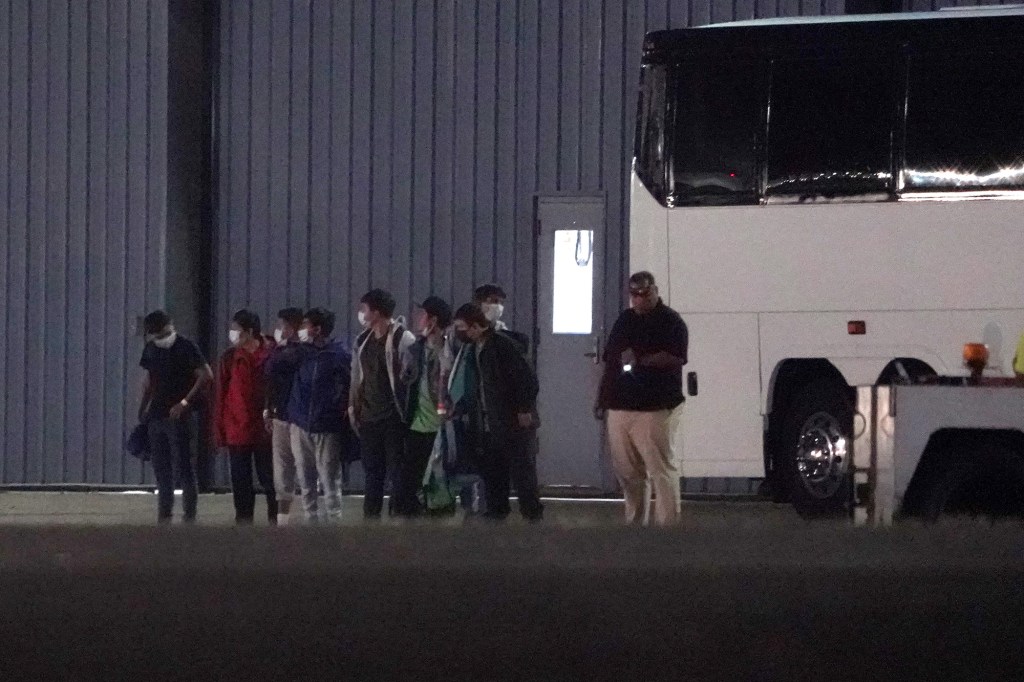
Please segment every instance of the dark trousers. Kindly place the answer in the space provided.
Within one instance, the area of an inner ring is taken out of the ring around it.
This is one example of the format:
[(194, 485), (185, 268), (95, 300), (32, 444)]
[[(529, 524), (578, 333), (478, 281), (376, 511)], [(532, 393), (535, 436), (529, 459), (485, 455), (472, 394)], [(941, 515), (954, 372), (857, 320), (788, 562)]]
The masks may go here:
[[(379, 422), (360, 425), (360, 432), (362, 459), (365, 475), (364, 516), (370, 518), (380, 517), (382, 511), (385, 486), (389, 481), (392, 485), (392, 491), (395, 491), (396, 469), (404, 449), (404, 441), (407, 428), (399, 419), (389, 419)], [(394, 510), (396, 499), (392, 494), (389, 511)]]
[(183, 514), (186, 521), (194, 521), (197, 513), (198, 493), (195, 462), (190, 445), (192, 420), (189, 414), (178, 420), (168, 418), (162, 419), (153, 419), (149, 421), (150, 456), (158, 489), (158, 521), (168, 522), (172, 516), (174, 501), (175, 482), (180, 483), (183, 491)]
[(424, 433), (410, 430), (406, 435), (406, 447), (398, 472), (398, 489), (396, 507), (396, 512), (403, 515), (412, 515), (421, 511), (421, 505), (418, 497), (418, 493), (422, 487), (422, 482), (437, 436), (436, 432)]
[(539, 497), (535, 455), (532, 446), (533, 430), (498, 433), (488, 433), (484, 435), (481, 469), (486, 494), (487, 516), (504, 519), (510, 512), (510, 484), (514, 484), (518, 495), (520, 512), (525, 519), (538, 520), (543, 516), (543, 506)]
[(254, 520), (255, 504), (255, 492), (253, 482), (253, 470), (266, 495), (268, 519), (271, 524), (276, 524), (278, 511), (273, 476), (273, 462), (272, 449), (268, 446), (246, 446), (242, 447), (230, 447), (229, 463), (236, 522), (241, 523), (250, 523)]

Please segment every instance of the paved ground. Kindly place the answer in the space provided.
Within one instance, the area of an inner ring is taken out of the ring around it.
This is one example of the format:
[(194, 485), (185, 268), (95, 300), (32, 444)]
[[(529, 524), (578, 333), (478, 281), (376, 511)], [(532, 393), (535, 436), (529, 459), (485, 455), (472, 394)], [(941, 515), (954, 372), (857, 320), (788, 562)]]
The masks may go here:
[[(83, 525), (98, 526), (121, 525), (152, 525), (156, 511), (156, 497), (153, 493), (97, 492), (86, 493), (46, 492), (0, 492), (0, 525)], [(799, 520), (789, 507), (761, 502), (684, 502), (685, 527), (693, 527), (720, 523), (729, 525), (800, 524)], [(621, 500), (591, 500), (547, 499), (546, 520), (557, 527), (618, 526), (624, 513)], [(199, 497), (199, 523), (205, 526), (233, 526), (234, 513), (230, 494), (210, 494)], [(361, 507), (363, 497), (346, 495), (343, 499), (344, 506), (341, 526), (363, 525)], [(414, 525), (462, 526), (463, 518), (460, 514), (453, 518), (416, 521)], [(265, 525), (265, 508), (263, 497), (257, 499), (256, 517), (258, 525)], [(385, 520), (385, 525), (403, 525), (399, 520)], [(176, 502), (176, 514), (180, 514), (180, 495)], [(521, 521), (513, 515), (512, 525), (520, 525)]]
[[(1024, 527), (965, 523), (873, 531), (836, 524), (807, 524), (768, 504), (687, 504), (685, 526), (667, 531), (620, 528), (617, 505), (598, 502), (551, 503), (549, 522), (538, 527), (428, 524), (302, 528), (232, 528), (228, 497), (203, 498), (201, 514), (209, 526), (151, 528), (153, 497), (52, 495), (0, 493), (0, 610), (0, 679), (81, 680), (311, 679), (762, 680), (1022, 679), (1024, 669), (1020, 640), (1024, 622)], [(110, 526), (117, 519), (144, 525)]]

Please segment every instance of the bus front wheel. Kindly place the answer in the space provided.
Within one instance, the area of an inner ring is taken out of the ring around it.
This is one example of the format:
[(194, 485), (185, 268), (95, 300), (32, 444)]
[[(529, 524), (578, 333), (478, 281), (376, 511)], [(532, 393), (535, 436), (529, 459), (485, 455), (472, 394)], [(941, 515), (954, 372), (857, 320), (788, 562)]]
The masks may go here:
[(835, 381), (814, 380), (800, 388), (793, 397), (786, 414), (782, 437), (786, 461), (791, 501), (797, 512), (806, 518), (832, 517), (848, 514), (850, 502), (853, 408), (850, 388)]

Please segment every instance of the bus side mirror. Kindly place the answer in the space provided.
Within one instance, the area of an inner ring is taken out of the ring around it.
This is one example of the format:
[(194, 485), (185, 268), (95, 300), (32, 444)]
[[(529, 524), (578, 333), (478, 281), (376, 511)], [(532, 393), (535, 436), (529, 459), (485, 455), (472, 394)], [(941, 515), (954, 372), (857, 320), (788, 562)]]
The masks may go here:
[(698, 385), (698, 378), (696, 372), (689, 372), (687, 375), (687, 392), (690, 397), (697, 396), (699, 392)]

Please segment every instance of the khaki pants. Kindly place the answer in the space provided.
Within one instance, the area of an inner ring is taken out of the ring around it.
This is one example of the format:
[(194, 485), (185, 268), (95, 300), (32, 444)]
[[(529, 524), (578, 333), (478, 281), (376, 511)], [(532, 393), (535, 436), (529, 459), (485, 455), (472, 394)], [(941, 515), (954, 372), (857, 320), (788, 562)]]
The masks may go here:
[(273, 475), (277, 501), (291, 502), (296, 486), (297, 467), (296, 454), (292, 449), (291, 431), (292, 425), (285, 421), (273, 419), (272, 426)]
[(623, 490), (627, 523), (648, 525), (651, 521), (650, 514), (652, 487), (654, 494), (654, 524), (661, 526), (677, 523), (680, 515), (680, 475), (670, 447), (670, 425), (675, 422), (675, 412), (668, 410), (649, 412), (609, 410), (607, 414), (608, 436), (614, 471)]

